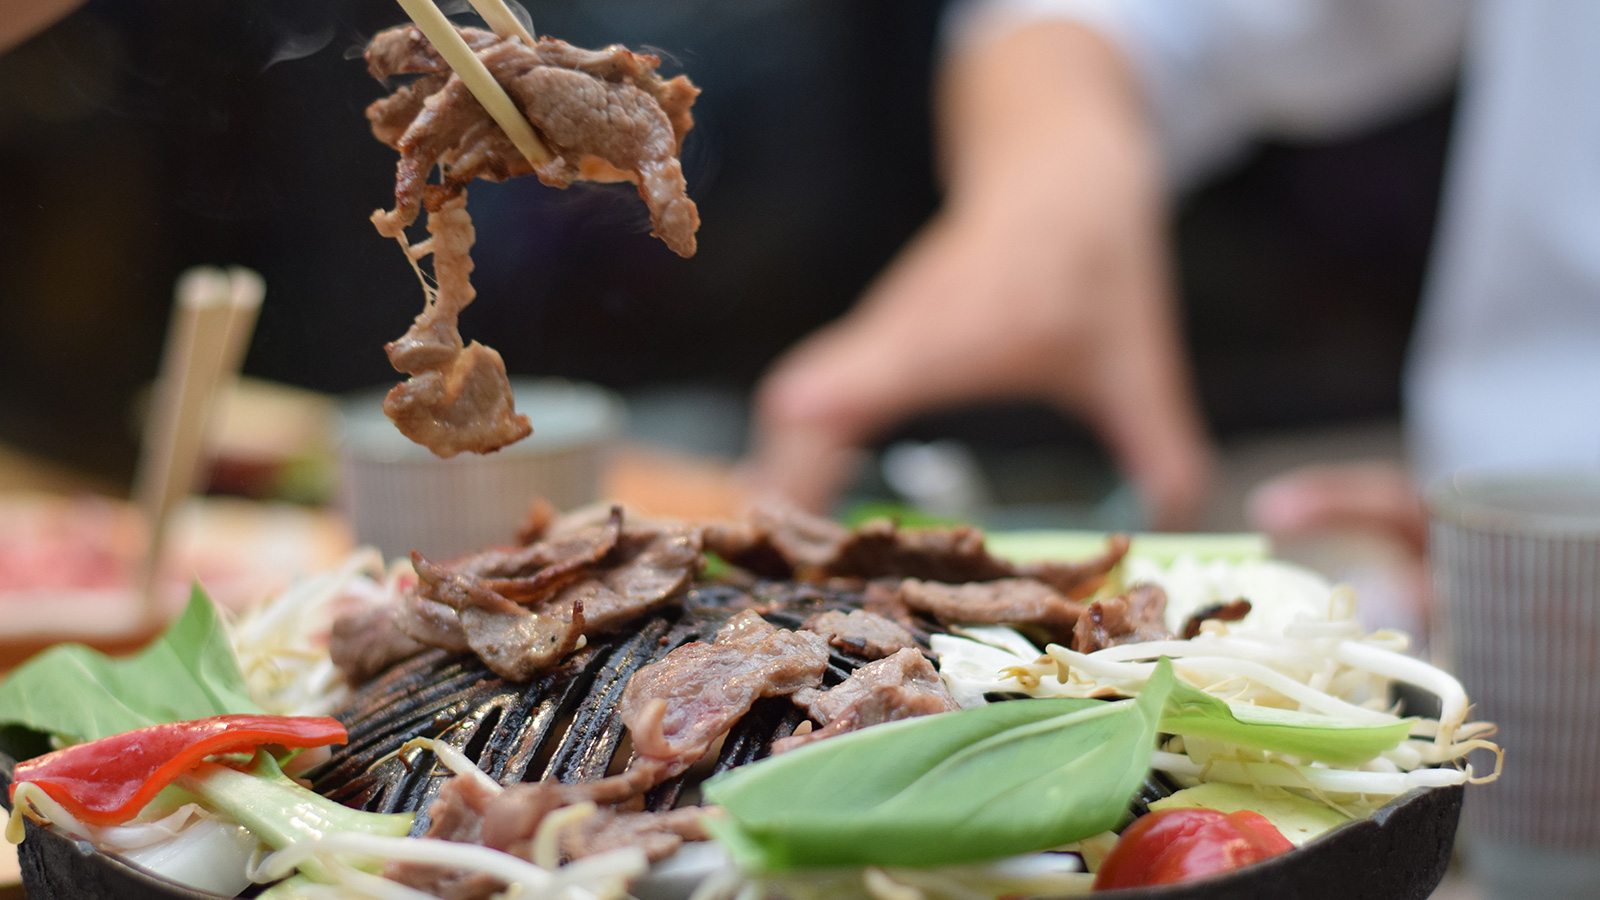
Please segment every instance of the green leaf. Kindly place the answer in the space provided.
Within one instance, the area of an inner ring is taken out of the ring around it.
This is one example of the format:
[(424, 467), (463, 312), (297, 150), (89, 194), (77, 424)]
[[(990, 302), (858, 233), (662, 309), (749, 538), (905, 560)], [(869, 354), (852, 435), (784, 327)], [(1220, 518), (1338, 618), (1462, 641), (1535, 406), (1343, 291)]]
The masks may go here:
[(1358, 765), (1397, 745), (1408, 736), (1413, 720), (1407, 719), (1381, 724), (1351, 723), (1305, 712), (1229, 702), (1209, 694), (1180, 680), (1175, 681), (1161, 719), (1162, 732), (1214, 739), (1252, 749), (1272, 751), (1339, 765)]
[(730, 813), (710, 825), (744, 867), (758, 872), (808, 867), (877, 865), (930, 866), (976, 861), (1047, 848), (1106, 831), (1119, 823), (1148, 767), (1160, 713), (1173, 677), (1165, 660), (1138, 699), (1116, 702), (1058, 699), (1016, 701), (882, 725), (823, 741), (719, 776), (705, 785), (705, 797)]
[(185, 612), (148, 646), (130, 657), (113, 658), (81, 644), (59, 644), (31, 659), (0, 684), (0, 725), (23, 727), (56, 736), (69, 744), (90, 741), (151, 725), (231, 713), (262, 713), (251, 700), (216, 608), (204, 591), (196, 584)]

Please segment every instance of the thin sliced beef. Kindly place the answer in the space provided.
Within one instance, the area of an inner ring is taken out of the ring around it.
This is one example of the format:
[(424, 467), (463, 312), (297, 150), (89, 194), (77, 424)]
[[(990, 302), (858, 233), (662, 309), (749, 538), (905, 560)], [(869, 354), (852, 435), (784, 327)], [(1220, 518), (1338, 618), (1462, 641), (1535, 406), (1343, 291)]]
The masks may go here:
[(984, 534), (981, 530), (966, 526), (944, 528), (902, 529), (886, 518), (862, 523), (839, 549), (837, 556), (824, 570), (829, 576), (869, 578), (900, 576), (950, 582), (991, 580), (1012, 575), (1015, 568), (1008, 562), (992, 556), (986, 551)]
[(559, 594), (558, 601), (576, 604), (584, 610), (585, 633), (594, 634), (611, 632), (679, 598), (701, 568), (700, 531), (687, 526), (663, 529), (627, 529), (601, 568), (593, 569)]
[(476, 236), (465, 207), (465, 191), (447, 197), (433, 190), (428, 195), (430, 240), (409, 250), (416, 255), (432, 251), (437, 286), (405, 335), (384, 347), (395, 370), (412, 376), (391, 389), (384, 401), (384, 412), (404, 435), (446, 459), (463, 452), (487, 453), (526, 437), (532, 431), (528, 418), (515, 412), (510, 385), (502, 358), (493, 349), (476, 342), (463, 346), (457, 325), (459, 313), (476, 296), (469, 280), (471, 269), (470, 248)]
[(397, 620), (397, 607), (389, 603), (369, 603), (340, 615), (332, 624), (329, 640), (329, 655), (351, 686), (363, 684), (397, 662), (415, 655), (424, 649), (424, 645), (407, 635)]
[(625, 527), (622, 507), (611, 507), (602, 520), (590, 509), (553, 521), (544, 529), (545, 539), (515, 550), (486, 552), (458, 563), (453, 569), (483, 576), (485, 585), (518, 603), (535, 604), (549, 598), (583, 607), (587, 634), (610, 632), (679, 598), (701, 568), (701, 531), (686, 525), (628, 517)]
[(660, 661), (644, 667), (632, 676), (622, 698), (621, 718), (630, 731), (638, 757), (661, 764), (665, 778), (687, 769), (761, 697), (777, 696), (819, 685), (828, 660), (827, 643), (821, 636), (807, 632), (790, 632), (775, 628), (747, 609), (733, 616), (710, 643), (692, 642), (674, 650)]
[(402, 602), (396, 618), (399, 630), (419, 642), (456, 651), (473, 650), (497, 675), (520, 682), (552, 667), (575, 648), (580, 635), (611, 632), (680, 598), (701, 566), (699, 530), (688, 526), (649, 522), (624, 524), (622, 508), (612, 507), (603, 519), (586, 514), (582, 520), (556, 521), (543, 530), (546, 538), (516, 549), (487, 551), (444, 566), (412, 554), (420, 583)]
[(1156, 584), (1139, 584), (1123, 595), (1096, 601), (1088, 606), (1076, 625), (1072, 647), (1080, 652), (1088, 653), (1120, 644), (1168, 639), (1174, 637), (1165, 624), (1166, 593)]
[[(429, 810), (431, 822), (425, 837), (463, 843), (479, 844), (530, 861), (535, 861), (535, 839), (546, 818), (561, 808), (590, 800), (582, 785), (566, 785), (554, 782), (520, 783), (498, 790), (476, 779), (457, 776), (444, 781)], [(669, 857), (685, 840), (700, 841), (709, 839), (702, 822), (708, 810), (693, 806), (662, 812), (628, 812), (602, 807), (560, 829), (557, 844), (561, 859), (567, 862), (622, 848), (637, 847), (653, 862)], [(485, 900), (506, 888), (505, 883), (491, 876), (448, 866), (392, 860), (384, 866), (385, 877), (448, 900)]]
[(544, 497), (538, 496), (531, 502), (523, 523), (517, 531), (516, 538), (518, 546), (526, 546), (534, 543), (543, 538), (550, 527), (560, 516), (559, 510)]
[(524, 681), (555, 665), (576, 647), (585, 627), (582, 606), (576, 599), (558, 598), (532, 609), (518, 605), (492, 589), (479, 577), (433, 564), (413, 551), (412, 560), (419, 577), (418, 593), (456, 611), (467, 644), (493, 672), (511, 681)]
[(629, 847), (641, 848), (651, 862), (657, 862), (673, 854), (684, 841), (703, 841), (710, 838), (702, 823), (709, 810), (698, 807), (684, 807), (662, 812), (621, 812), (605, 807), (562, 832), (559, 843), (564, 859), (574, 860)]
[[(482, 828), (485, 815), (501, 794), (495, 789), (472, 778), (454, 777), (443, 781), (436, 798), (429, 807), (430, 825), (424, 836), (441, 840), (472, 844), (482, 843)], [(447, 900), (485, 900), (506, 887), (506, 883), (489, 875), (462, 868), (395, 860), (384, 864), (383, 875), (389, 879)]]
[(782, 753), (802, 745), (886, 722), (952, 711), (959, 708), (933, 667), (916, 649), (903, 649), (888, 657), (865, 665), (836, 687), (826, 691), (808, 688), (796, 692), (792, 699), (822, 726), (810, 732), (791, 736), (774, 742), (773, 753)]
[(875, 660), (887, 657), (903, 649), (916, 648), (917, 643), (911, 632), (893, 621), (875, 613), (864, 610), (853, 610), (847, 613), (835, 609), (813, 615), (802, 623), (801, 629), (823, 635), (830, 645), (863, 658)]
[(705, 528), (703, 537), (706, 548), (732, 563), (757, 574), (770, 577), (787, 578), (799, 572), (822, 573), (836, 557), (840, 548), (850, 535), (850, 530), (830, 519), (810, 514), (783, 502), (767, 502), (752, 508), (744, 521), (715, 523)]
[(706, 547), (738, 566), (763, 575), (819, 581), (835, 577), (853, 578), (914, 577), (950, 582), (991, 580), (1016, 574), (1014, 565), (988, 554), (982, 530), (964, 526), (904, 530), (888, 519), (872, 520), (853, 530), (785, 504), (768, 502), (752, 510), (746, 523), (721, 524), (706, 529)]
[[(398, 150), (394, 210), (375, 212), (371, 219), (381, 235), (399, 240), (414, 263), (431, 252), (437, 289), (427, 289), (427, 305), (404, 336), (385, 347), (393, 367), (411, 377), (388, 392), (383, 409), (403, 434), (444, 458), (464, 452), (488, 453), (524, 438), (532, 431), (529, 419), (516, 413), (503, 361), (495, 350), (475, 342), (464, 344), (458, 330), (458, 313), (473, 300), (471, 248), (476, 236), (466, 209), (466, 185), (477, 177), (495, 181), (533, 172), (546, 184), (564, 188), (577, 179), (633, 181), (649, 210), (655, 234), (682, 257), (694, 255), (699, 218), (695, 204), (689, 199), (679, 158), (683, 138), (693, 124), (690, 110), (698, 91), (683, 75), (666, 82), (654, 72), (660, 60), (616, 46), (589, 52), (546, 37), (532, 46), (474, 28), (459, 31), (538, 131), (553, 157), (537, 166), (524, 157), (415, 26), (402, 26), (375, 35), (365, 54), (370, 73), (380, 81), (401, 74), (421, 76), (370, 105), (366, 113), (375, 137)], [(429, 240), (407, 247), (406, 229), (427, 209)], [(436, 167), (440, 173), (439, 184), (427, 183)]]
[(524, 603), (535, 602), (553, 595), (558, 590), (600, 565), (616, 548), (623, 534), (624, 514), (620, 506), (612, 506), (604, 518), (573, 530), (532, 542), (513, 550), (492, 550), (458, 561), (451, 568), (488, 579), (497, 591)]
[[(701, 822), (707, 810), (696, 807), (686, 807), (664, 812), (623, 811), (604, 806), (560, 829), (558, 847), (563, 861), (571, 861), (626, 847), (640, 847), (653, 862), (671, 855), (684, 840), (708, 840)], [(548, 781), (512, 785), (499, 795), (489, 798), (482, 811), (481, 843), (533, 862), (535, 838), (546, 817), (565, 806), (594, 800), (588, 784), (567, 785)]]
[(453, 653), (465, 653), (471, 650), (456, 610), (445, 604), (423, 595), (419, 589), (413, 589), (402, 597), (396, 617), (397, 623), (405, 634), (417, 641), (428, 646), (440, 648)]
[(375, 35), (365, 54), (370, 73), (381, 81), (397, 74), (419, 74), (425, 77), (368, 107), (374, 135), (401, 152), (395, 191), (396, 207), (377, 222), (381, 232), (393, 237), (416, 218), (426, 177), (438, 165), (443, 185), (456, 191), (474, 178), (498, 180), (534, 172), (546, 184), (563, 188), (576, 180), (633, 181), (650, 212), (654, 234), (681, 256), (693, 256), (699, 220), (695, 204), (688, 197), (679, 157), (684, 137), (693, 125), (690, 109), (699, 91), (682, 75), (666, 81), (656, 74), (659, 58), (635, 53), (616, 45), (592, 52), (546, 37), (531, 46), (477, 29), (458, 29), (538, 132), (554, 158), (536, 165), (523, 157), (414, 26), (401, 26)]
[(1077, 562), (1044, 561), (1016, 566), (1016, 574), (1037, 579), (1049, 585), (1070, 599), (1081, 600), (1094, 594), (1105, 582), (1107, 576), (1126, 554), (1130, 545), (1129, 536), (1117, 534), (1109, 537), (1106, 549), (1100, 556)]
[(1044, 583), (1029, 578), (1008, 578), (995, 581), (953, 584), (907, 579), (898, 587), (897, 598), (912, 609), (932, 616), (943, 625), (962, 624), (1006, 624), (1029, 627), (1042, 631), (1050, 640), (1067, 643), (1085, 608)]
[(1200, 635), (1203, 622), (1210, 620), (1233, 622), (1242, 620), (1248, 615), (1252, 608), (1250, 601), (1240, 598), (1231, 601), (1215, 603), (1197, 609), (1186, 618), (1182, 632), (1183, 639), (1192, 639)]

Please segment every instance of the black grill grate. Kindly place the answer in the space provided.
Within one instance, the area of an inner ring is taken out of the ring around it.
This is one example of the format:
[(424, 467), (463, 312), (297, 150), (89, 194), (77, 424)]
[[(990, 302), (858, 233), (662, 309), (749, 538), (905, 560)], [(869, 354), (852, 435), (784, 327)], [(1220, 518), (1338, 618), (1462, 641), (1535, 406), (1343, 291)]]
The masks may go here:
[[(727, 585), (703, 586), (688, 591), (683, 607), (651, 618), (634, 632), (599, 639), (569, 657), (559, 668), (528, 684), (511, 684), (490, 673), (475, 657), (430, 650), (396, 666), (362, 688), (338, 715), (350, 731), (350, 741), (310, 774), (315, 790), (353, 806), (379, 812), (416, 811), (415, 834), (428, 828), (427, 808), (449, 772), (427, 752), (398, 753), (412, 737), (436, 737), (459, 749), (502, 785), (553, 778), (568, 783), (595, 780), (618, 770), (627, 751), (626, 733), (618, 714), (623, 691), (634, 672), (689, 641), (709, 641), (736, 611), (753, 607), (776, 626), (793, 629), (815, 611), (860, 609), (861, 595), (850, 591), (784, 583), (764, 583), (748, 591)], [(762, 700), (731, 730), (710, 770), (699, 767), (657, 786), (645, 796), (647, 809), (667, 809), (692, 795), (699, 779), (765, 757), (773, 740), (791, 733), (806, 716), (784, 697)], [(843, 680), (866, 660), (834, 650), (823, 682), (830, 686)]]

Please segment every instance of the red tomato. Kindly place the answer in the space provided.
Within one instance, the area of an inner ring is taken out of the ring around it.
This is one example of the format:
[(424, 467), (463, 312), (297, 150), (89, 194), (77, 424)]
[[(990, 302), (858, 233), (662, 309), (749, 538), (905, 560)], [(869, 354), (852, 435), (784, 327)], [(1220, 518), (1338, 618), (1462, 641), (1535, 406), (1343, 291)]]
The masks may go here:
[(1261, 861), (1291, 849), (1292, 845), (1264, 816), (1250, 810), (1230, 813), (1196, 808), (1156, 810), (1138, 819), (1124, 831), (1096, 874), (1094, 885), (1096, 890), (1154, 885), (1199, 879)]
[(211, 755), (243, 751), (269, 744), (303, 749), (347, 741), (345, 726), (332, 717), (298, 717), (239, 714), (152, 726), (59, 750), (18, 764), (11, 790), (14, 799), (17, 783), (34, 782), (72, 814), (88, 824), (118, 824), (135, 816), (161, 789)]

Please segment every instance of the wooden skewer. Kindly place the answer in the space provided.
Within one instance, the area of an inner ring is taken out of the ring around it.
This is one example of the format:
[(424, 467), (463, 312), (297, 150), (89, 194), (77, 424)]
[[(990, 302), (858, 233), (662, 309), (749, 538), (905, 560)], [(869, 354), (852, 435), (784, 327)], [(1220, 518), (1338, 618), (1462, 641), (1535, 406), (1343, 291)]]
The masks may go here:
[(506, 133), (520, 152), (533, 164), (544, 164), (553, 158), (520, 110), (432, 0), (397, 0), (403, 9), (470, 91)]
[(503, 0), (470, 0), (472, 6), (498, 36), (504, 39), (519, 37), (528, 47), (534, 47), (535, 38), (510, 9)]
[(185, 271), (178, 281), (174, 309), (144, 439), (133, 494), (147, 524), (148, 540), (141, 580), (143, 601), (142, 625), (155, 625), (162, 617), (157, 586), (173, 505), (192, 491), (205, 463), (209, 422), (219, 387), (234, 385), (265, 291), (260, 275), (245, 269), (235, 269), (230, 273), (204, 266)]

